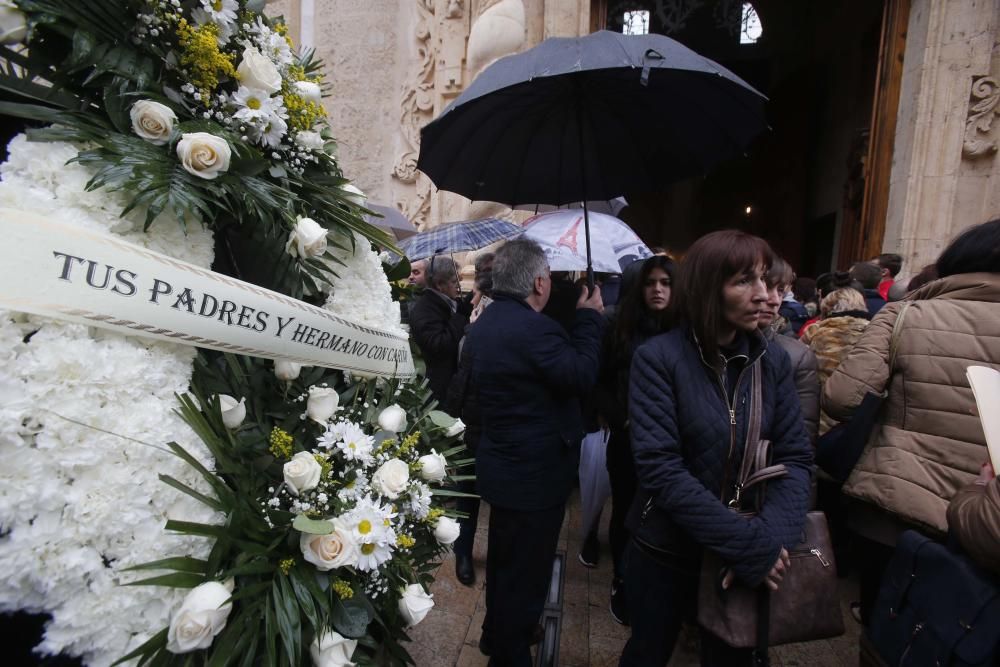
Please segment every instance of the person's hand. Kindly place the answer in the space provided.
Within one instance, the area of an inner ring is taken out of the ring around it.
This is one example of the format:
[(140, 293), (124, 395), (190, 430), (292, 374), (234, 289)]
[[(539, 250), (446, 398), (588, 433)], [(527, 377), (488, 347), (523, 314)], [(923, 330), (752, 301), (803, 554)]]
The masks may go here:
[(982, 466), (978, 477), (975, 483), (979, 485), (986, 486), (996, 477), (995, 472), (990, 462), (986, 461)]
[(578, 309), (583, 308), (593, 309), (599, 313), (603, 313), (604, 307), (600, 291), (600, 287), (595, 285), (593, 291), (588, 294), (588, 290), (586, 286), (582, 287), (580, 296), (576, 306)]
[[(782, 548), (777, 560), (765, 578), (765, 582), (768, 588), (773, 591), (778, 590), (779, 585), (783, 578), (784, 574), (790, 567), (790, 558), (786, 549)], [(734, 572), (729, 568), (725, 574), (722, 583), (722, 588), (727, 591), (730, 588), (735, 578)]]

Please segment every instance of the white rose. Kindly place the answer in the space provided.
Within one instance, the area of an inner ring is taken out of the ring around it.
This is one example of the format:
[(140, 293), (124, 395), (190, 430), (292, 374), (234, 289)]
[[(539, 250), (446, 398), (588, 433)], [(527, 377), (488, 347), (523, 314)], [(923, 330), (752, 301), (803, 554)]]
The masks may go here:
[(241, 398), (238, 402), (231, 396), (223, 394), (218, 395), (222, 419), (226, 427), (230, 429), (234, 429), (240, 426), (246, 416), (245, 398)]
[(461, 419), (456, 419), (455, 423), (447, 429), (445, 435), (449, 437), (461, 435), (466, 429), (466, 426)]
[(177, 145), (176, 151), (183, 168), (191, 174), (207, 180), (215, 179), (219, 174), (228, 170), (231, 158), (231, 148), (225, 140), (209, 133), (201, 132), (184, 133)]
[(356, 664), (350, 660), (357, 646), (357, 640), (347, 639), (336, 632), (331, 630), (326, 630), (321, 636), (314, 640), (310, 647), (310, 652), (315, 667), (352, 667)]
[(412, 627), (421, 622), (434, 605), (433, 596), (428, 594), (420, 584), (410, 584), (404, 590), (398, 606), (400, 614), (403, 618), (407, 627)]
[(310, 452), (298, 452), (283, 467), (284, 482), (290, 487), (293, 493), (297, 495), (301, 492), (311, 490), (317, 486), (321, 477), (322, 467)]
[(440, 482), (445, 478), (447, 461), (444, 456), (432, 450), (431, 454), (425, 455), (419, 458), (418, 462), (421, 468), (420, 473), (421, 477), (426, 480), (432, 482)]
[(243, 50), (242, 60), (237, 69), (238, 77), (241, 83), (249, 88), (263, 91), (270, 95), (280, 90), (282, 81), (279, 71), (271, 60), (252, 47), (248, 47)]
[(359, 553), (358, 546), (352, 536), (352, 532), (340, 518), (329, 520), (334, 530), (326, 535), (318, 535), (306, 533), (300, 533), (300, 548), (306, 561), (312, 563), (318, 570), (327, 571), (342, 567), (356, 565)]
[(397, 433), (404, 431), (407, 427), (407, 416), (405, 410), (396, 403), (382, 410), (377, 419), (379, 427), (386, 431)]
[(372, 476), (372, 483), (382, 495), (390, 499), (395, 499), (405, 490), (409, 480), (409, 467), (404, 461), (394, 458), (383, 464)]
[(286, 244), (286, 252), (295, 257), (309, 258), (324, 254), (327, 248), (327, 230), (310, 218), (299, 217)]
[(321, 104), (321, 89), (319, 85), (310, 81), (297, 81), (294, 85), (295, 91), (298, 95), (307, 101)]
[(333, 416), (337, 410), (339, 402), (339, 396), (335, 390), (331, 388), (317, 387), (314, 386), (309, 388), (309, 395), (306, 408), (307, 416), (318, 423), (325, 424), (329, 418)]
[(301, 131), (296, 134), (295, 143), (300, 147), (309, 150), (322, 150), (325, 145), (325, 141), (319, 132), (311, 131)]
[(0, 43), (7, 45), (13, 45), (23, 42), (27, 34), (27, 24), (25, 15), (9, 0), (4, 0), (0, 2)]
[(209, 647), (214, 639), (224, 628), (232, 608), (232, 603), (227, 601), (231, 597), (232, 589), (218, 582), (206, 582), (192, 589), (186, 596), (177, 612), (172, 617), (169, 626), (167, 638), (167, 649), (174, 653), (184, 653)]
[(274, 366), (274, 372), (277, 379), (288, 382), (298, 378), (303, 365), (295, 362), (280, 360), (276, 360)]
[(367, 195), (359, 188), (352, 184), (344, 184), (340, 189), (346, 193), (345, 198), (359, 206), (364, 207), (367, 203)]
[(457, 521), (449, 517), (443, 516), (436, 521), (434, 532), (435, 539), (442, 545), (449, 545), (456, 541), (460, 534), (460, 526)]
[(141, 138), (155, 145), (163, 145), (167, 143), (177, 118), (172, 109), (160, 103), (149, 100), (139, 100), (129, 109), (133, 132)]

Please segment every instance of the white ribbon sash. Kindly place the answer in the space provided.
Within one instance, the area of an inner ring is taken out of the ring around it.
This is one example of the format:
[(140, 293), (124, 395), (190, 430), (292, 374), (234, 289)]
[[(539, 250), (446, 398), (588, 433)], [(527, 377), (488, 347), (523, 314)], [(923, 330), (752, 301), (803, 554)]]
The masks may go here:
[(0, 307), (141, 336), (241, 354), (385, 376), (413, 377), (414, 367), (406, 337), (353, 323), (322, 309), (263, 288), (186, 263), (106, 235), (55, 222), (22, 211), (0, 208)]

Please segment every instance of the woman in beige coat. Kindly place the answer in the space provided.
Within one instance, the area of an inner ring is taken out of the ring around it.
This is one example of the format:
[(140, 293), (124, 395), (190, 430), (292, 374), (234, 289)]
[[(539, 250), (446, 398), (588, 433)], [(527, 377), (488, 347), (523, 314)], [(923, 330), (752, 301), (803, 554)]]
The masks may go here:
[[(943, 535), (947, 529), (946, 511), (950, 500), (960, 488), (974, 481), (986, 456), (985, 439), (965, 373), (968, 365), (985, 365), (1000, 369), (1000, 219), (968, 229), (950, 244), (937, 261), (940, 278), (909, 295), (905, 301), (887, 304), (875, 317), (851, 352), (824, 384), (822, 409), (834, 419), (847, 420), (868, 392), (888, 392), (884, 407), (866, 448), (842, 491), (856, 501), (850, 508), (849, 523), (865, 544), (861, 585), (861, 616), (866, 621), (885, 565), (900, 531), (913, 527), (932, 535)], [(909, 304), (899, 330), (894, 368), (888, 365), (893, 328), (905, 304)]]

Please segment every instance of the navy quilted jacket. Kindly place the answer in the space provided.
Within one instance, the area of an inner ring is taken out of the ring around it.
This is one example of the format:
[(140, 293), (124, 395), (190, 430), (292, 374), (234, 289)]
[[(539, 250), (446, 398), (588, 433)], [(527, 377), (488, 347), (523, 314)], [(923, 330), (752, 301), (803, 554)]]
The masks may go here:
[[(701, 545), (718, 553), (742, 581), (754, 587), (762, 581), (784, 547), (791, 548), (799, 542), (808, 503), (812, 449), (805, 431), (788, 355), (776, 345), (768, 346), (758, 332), (752, 336), (750, 357), (762, 364), (762, 390), (763, 400), (761, 438), (772, 441), (773, 462), (787, 465), (788, 476), (768, 482), (766, 497), (759, 515), (749, 520), (728, 509), (720, 499), (731, 436), (729, 407), (717, 372), (707, 366), (690, 330), (682, 325), (645, 343), (635, 354), (631, 372), (629, 408), (633, 451), (639, 483), (656, 505), (665, 510), (675, 525)], [(749, 415), (751, 376), (749, 364), (741, 375), (735, 391), (736, 444), (731, 471), (727, 478), (731, 484), (742, 455)]]

